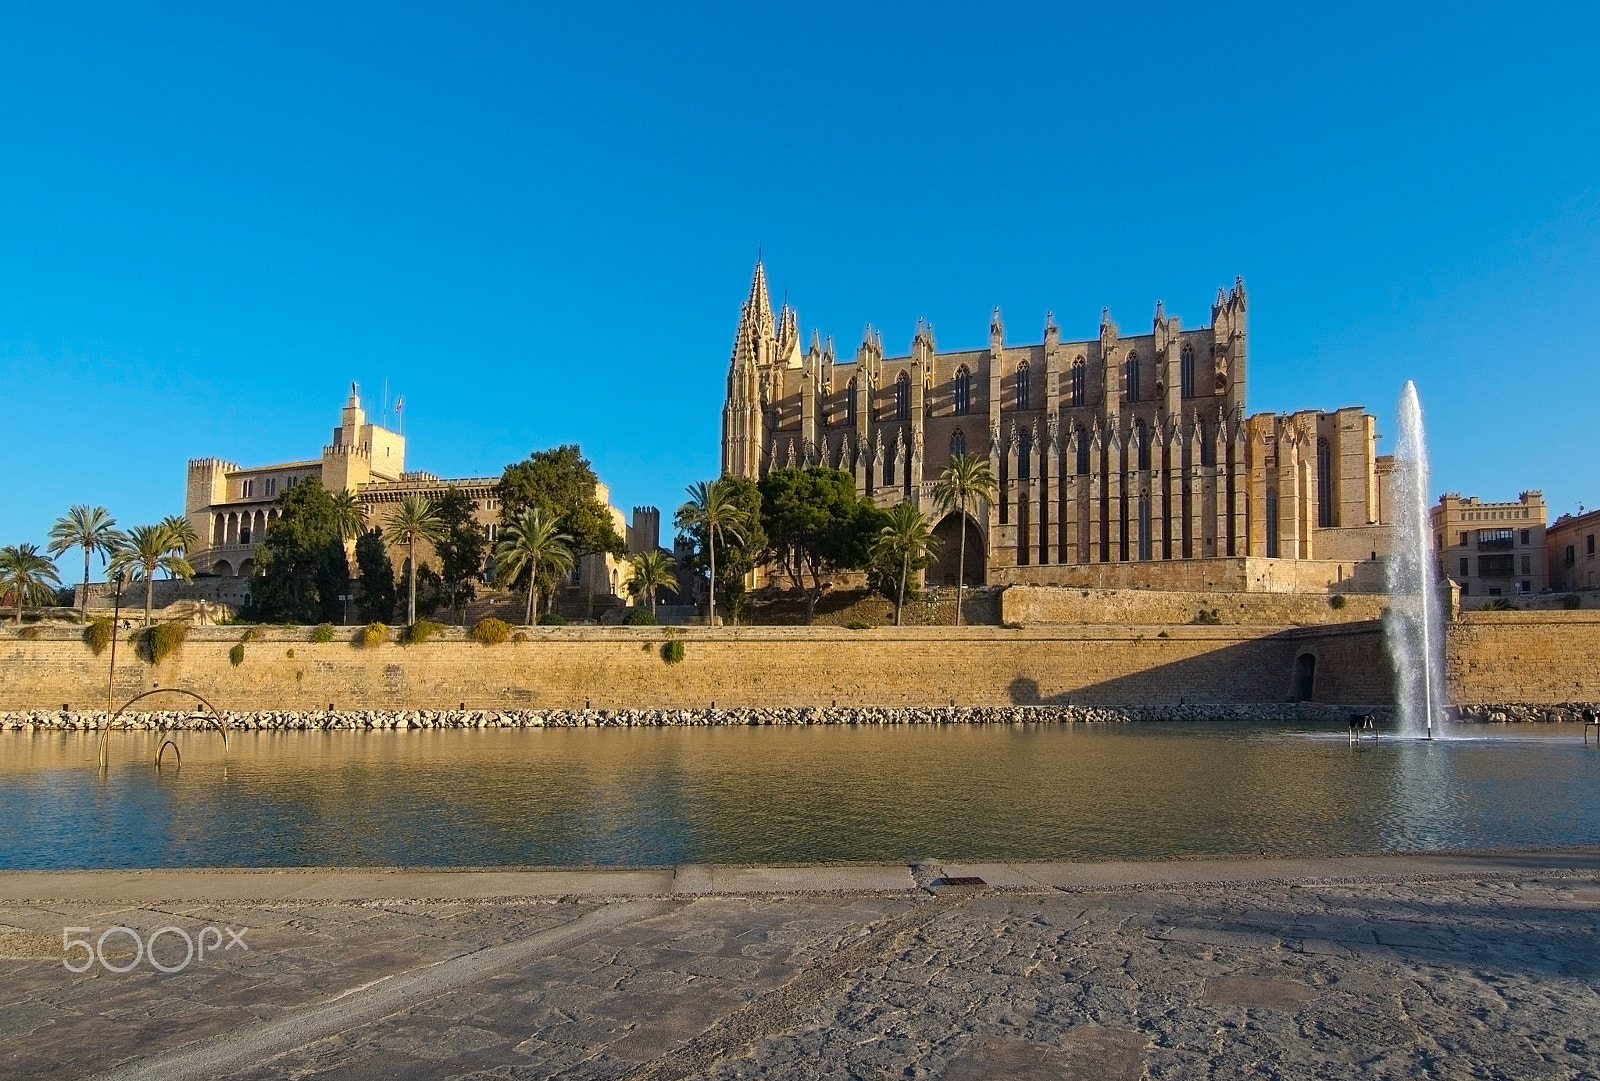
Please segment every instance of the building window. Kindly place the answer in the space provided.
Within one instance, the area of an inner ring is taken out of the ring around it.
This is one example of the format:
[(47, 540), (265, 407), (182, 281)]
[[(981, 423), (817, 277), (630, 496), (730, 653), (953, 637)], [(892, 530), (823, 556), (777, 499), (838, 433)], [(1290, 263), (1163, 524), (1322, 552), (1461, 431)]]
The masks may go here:
[(963, 430), (958, 427), (953, 433), (950, 439), (949, 448), (952, 458), (966, 455), (966, 442)]
[(1275, 488), (1268, 488), (1265, 496), (1266, 556), (1276, 558), (1279, 554), (1278, 507), (1278, 496)]
[(1072, 366), (1070, 378), (1070, 404), (1074, 407), (1080, 407), (1084, 405), (1085, 395), (1085, 365), (1084, 358), (1078, 357)]
[(1027, 361), (1023, 361), (1018, 366), (1016, 374), (1016, 408), (1020, 410), (1026, 410), (1030, 408), (1030, 377), (1029, 365)]
[(1519, 589), (1522, 594), (1532, 594), (1531, 581), (1527, 580), (1524, 580), (1519, 583)]
[(1194, 396), (1194, 357), (1193, 350), (1186, 345), (1181, 351), (1180, 358), (1180, 377), (1181, 397), (1189, 398)]
[(1530, 530), (1524, 529), (1519, 531), (1520, 544), (1525, 546), (1530, 544)]
[(1564, 561), (1564, 567), (1575, 567), (1575, 545), (1567, 545), (1565, 548)]
[(1520, 572), (1523, 574), (1531, 574), (1531, 557), (1527, 555), (1523, 555), (1520, 559)]
[(1592, 557), (1595, 553), (1595, 534), (1588, 534), (1586, 538), (1586, 554)]
[(1499, 579), (1510, 578), (1515, 573), (1513, 565), (1514, 556), (1508, 555), (1488, 555), (1480, 556), (1478, 562), (1478, 578), (1495, 578)]
[(1459, 535), (1459, 546), (1464, 547), (1468, 546), (1468, 532), (1461, 532)]
[(1090, 472), (1090, 451), (1089, 442), (1086, 430), (1080, 425), (1076, 430), (1075, 436), (1076, 448), (1076, 473), (1081, 476), (1087, 476)]
[(1463, 556), (1459, 561), (1459, 576), (1464, 578), (1469, 576), (1469, 559)]
[[(894, 395), (894, 420), (902, 422), (909, 420), (909, 396), (910, 382), (908, 374), (902, 371), (896, 381)], [(893, 484), (892, 480), (887, 483)]]
[(966, 365), (961, 365), (956, 372), (954, 387), (955, 409), (956, 415), (967, 415), (970, 411), (971, 372)]
[(1209, 433), (1207, 424), (1204, 419), (1196, 418), (1196, 430), (1200, 446), (1200, 465), (1205, 466), (1215, 466), (1215, 448)]
[(1136, 353), (1130, 353), (1125, 365), (1125, 379), (1126, 401), (1131, 402), (1136, 402), (1140, 400), (1139, 368), (1139, 361)]
[(856, 398), (857, 384), (855, 379), (851, 379), (846, 389), (846, 396), (845, 409), (847, 425), (853, 427), (856, 422)]
[(1327, 439), (1319, 438), (1317, 445), (1318, 520), (1319, 527), (1328, 528), (1333, 527), (1333, 504), (1331, 458), (1331, 450)]
[(1017, 476), (1019, 480), (1030, 480), (1031, 472), (1032, 439), (1030, 430), (1024, 428), (1018, 434), (1018, 455)]
[(1138, 534), (1137, 551), (1139, 560), (1149, 560), (1153, 558), (1152, 532), (1151, 525), (1151, 499), (1149, 491), (1141, 491), (1138, 500)]
[(1149, 470), (1151, 461), (1149, 431), (1143, 420), (1139, 419), (1135, 423), (1136, 467), (1141, 470)]
[(1511, 550), (1514, 546), (1514, 536), (1513, 531), (1506, 529), (1498, 529), (1490, 530), (1478, 530), (1478, 549), (1483, 550)]

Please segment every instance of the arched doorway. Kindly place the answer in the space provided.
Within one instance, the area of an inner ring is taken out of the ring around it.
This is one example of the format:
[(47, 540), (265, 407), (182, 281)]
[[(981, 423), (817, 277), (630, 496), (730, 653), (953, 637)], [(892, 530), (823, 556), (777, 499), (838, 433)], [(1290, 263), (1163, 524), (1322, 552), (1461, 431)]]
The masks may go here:
[(1314, 701), (1316, 657), (1309, 653), (1303, 653), (1296, 658), (1292, 700), (1303, 702)]
[[(933, 529), (933, 535), (940, 542), (936, 561), (927, 569), (925, 580), (929, 586), (954, 587), (957, 583), (960, 559), (961, 513), (949, 513)], [(986, 567), (984, 534), (976, 521), (968, 514), (966, 525), (965, 585), (969, 588), (984, 585), (986, 581)]]

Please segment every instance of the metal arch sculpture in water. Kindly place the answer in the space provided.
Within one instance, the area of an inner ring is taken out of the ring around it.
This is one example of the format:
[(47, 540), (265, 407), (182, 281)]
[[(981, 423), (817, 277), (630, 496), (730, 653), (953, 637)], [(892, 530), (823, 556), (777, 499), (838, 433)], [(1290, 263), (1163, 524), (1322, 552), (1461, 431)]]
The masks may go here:
[[(219, 711), (207, 700), (198, 693), (181, 688), (157, 688), (139, 694), (119, 707), (108, 720), (102, 731), (98, 757), (100, 770), (105, 771), (109, 765), (109, 736), (118, 719), (127, 708), (142, 699), (158, 694), (175, 693), (186, 695), (198, 701), (211, 713), (211, 717), (203, 719), (214, 725), (222, 738), (225, 750), (227, 749), (226, 726)], [(181, 754), (175, 741), (169, 737), (164, 739), (158, 748), (155, 764), (159, 769), (166, 748), (171, 745), (181, 768)]]

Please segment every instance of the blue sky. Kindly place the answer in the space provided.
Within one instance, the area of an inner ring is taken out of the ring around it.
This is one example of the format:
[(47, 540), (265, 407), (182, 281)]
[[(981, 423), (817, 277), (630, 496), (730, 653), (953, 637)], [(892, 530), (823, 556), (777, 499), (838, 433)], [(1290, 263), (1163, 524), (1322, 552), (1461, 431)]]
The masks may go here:
[(351, 380), (404, 395), (409, 466), (447, 475), (491, 475), (532, 449), (578, 440), (622, 505), (676, 506), (685, 485), (716, 473), (721, 397), (731, 338), (759, 246), (775, 292), (849, 353), (869, 320), (897, 353), (926, 316), (944, 349), (982, 345), (995, 304), (1015, 340), (1037, 340), (1050, 310), (1067, 338), (1093, 336), (1105, 305), (1128, 333), (1146, 332), (1157, 298), (1192, 327), (1206, 321), (1216, 288), (1243, 274), (1251, 295), (1251, 410), (1368, 406), (1388, 435), (1401, 381), (1418, 380), (1433, 441), (1434, 487), (1505, 499), (1541, 486), (1555, 513), (1600, 503), (1590, 438), (1600, 403), (1599, 9), (1594, 5), (1190, 5), (814, 4), (325, 6), (9, 5), (0, 34), (0, 426), (0, 543), (37, 542), (71, 502), (104, 503), (126, 525), (181, 511), (185, 460), (210, 454), (249, 464), (317, 454)]

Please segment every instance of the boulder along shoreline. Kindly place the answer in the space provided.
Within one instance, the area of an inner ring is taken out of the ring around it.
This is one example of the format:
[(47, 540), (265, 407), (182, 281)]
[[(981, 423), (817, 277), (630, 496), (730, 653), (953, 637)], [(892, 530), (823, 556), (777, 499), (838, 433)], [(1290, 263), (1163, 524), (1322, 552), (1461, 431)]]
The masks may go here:
[[(1346, 723), (1352, 714), (1371, 714), (1380, 724), (1391, 720), (1395, 710), (1388, 706), (1344, 706), (1316, 703), (1195, 703), (1163, 705), (1029, 705), (926, 707), (743, 707), (692, 709), (472, 710), (284, 710), (222, 711), (220, 721), (228, 729), (251, 731), (470, 729), (501, 728), (677, 727), (732, 726), (1128, 723), (1141, 722)], [(1455, 712), (1460, 721), (1494, 723), (1582, 721), (1586, 711), (1600, 711), (1600, 704), (1570, 703), (1552, 706), (1500, 704), (1459, 707)], [(32, 710), (0, 712), (0, 728), (10, 731), (98, 731), (107, 723), (105, 711)], [(117, 730), (191, 730), (212, 727), (219, 718), (204, 710), (126, 712), (116, 720)]]

